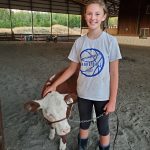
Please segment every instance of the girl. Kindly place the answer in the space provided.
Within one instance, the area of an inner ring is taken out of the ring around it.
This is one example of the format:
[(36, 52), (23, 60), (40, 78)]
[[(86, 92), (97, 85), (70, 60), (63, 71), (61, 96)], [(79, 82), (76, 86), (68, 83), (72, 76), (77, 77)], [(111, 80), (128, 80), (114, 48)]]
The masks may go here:
[[(115, 110), (116, 101), (118, 85), (118, 60), (121, 59), (121, 56), (118, 44), (116, 38), (103, 31), (102, 31), (101, 27), (102, 23), (106, 20), (108, 12), (105, 3), (101, 0), (92, 0), (88, 2), (85, 8), (85, 19), (87, 23), (88, 27), (88, 33), (83, 36), (78, 38), (75, 42), (68, 57), (71, 61), (71, 62), (67, 69), (63, 74), (57, 81), (53, 83), (53, 85), (45, 90), (45, 95), (51, 91), (55, 91), (57, 86), (62, 83), (74, 74), (78, 67), (80, 68), (79, 76), (77, 82), (78, 104), (80, 119), (80, 121), (86, 120), (90, 120), (93, 106), (93, 104), (95, 108), (96, 116), (100, 116), (105, 111), (105, 115), (97, 119), (97, 126), (99, 134), (99, 150), (109, 150), (110, 140), (109, 124), (108, 121), (109, 117), (109, 113), (114, 112)], [(90, 122), (83, 122), (85, 123), (80, 123), (80, 127), (78, 141), (78, 150), (86, 150), (87, 146), (89, 131)]]

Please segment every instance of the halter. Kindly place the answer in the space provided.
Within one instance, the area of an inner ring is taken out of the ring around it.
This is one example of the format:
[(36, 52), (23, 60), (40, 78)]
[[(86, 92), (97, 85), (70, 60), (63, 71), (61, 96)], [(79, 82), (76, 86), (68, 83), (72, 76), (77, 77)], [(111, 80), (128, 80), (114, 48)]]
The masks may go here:
[(53, 121), (52, 122), (48, 120), (45, 118), (50, 126), (51, 125), (54, 123), (57, 123), (62, 121), (68, 118), (66, 117), (59, 120)]

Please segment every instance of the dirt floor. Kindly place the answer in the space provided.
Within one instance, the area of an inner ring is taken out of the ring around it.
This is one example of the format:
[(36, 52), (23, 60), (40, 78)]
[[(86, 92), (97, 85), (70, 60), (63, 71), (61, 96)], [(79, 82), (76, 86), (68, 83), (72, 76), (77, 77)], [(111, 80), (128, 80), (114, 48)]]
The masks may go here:
[[(23, 105), (26, 101), (40, 98), (41, 91), (44, 84), (50, 75), (52, 75), (68, 65), (69, 62), (67, 56), (71, 48), (72, 43), (19, 43), (0, 43), (0, 98), (2, 101), (2, 107), (5, 141), (6, 150), (57, 150), (59, 145), (59, 139), (58, 135), (53, 141), (48, 140), (49, 127), (45, 122), (42, 116), (41, 112), (35, 113), (29, 113), (24, 110)], [(121, 51), (123, 58), (120, 62), (120, 79), (116, 113), (112, 113), (110, 116), (111, 144), (111, 150), (122, 150), (150, 150), (150, 102), (150, 51), (150, 47), (137, 47), (120, 45)], [(67, 140), (67, 150), (77, 150), (77, 137), (79, 124), (69, 121), (72, 128)], [(97, 133), (96, 124), (91, 124), (91, 131), (88, 144), (89, 150), (95, 150), (98, 135)], [(79, 120), (77, 106), (75, 105), (73, 112), (73, 116), (72, 120)], [(117, 132), (117, 136), (114, 144), (115, 133)], [(119, 123), (118, 132), (117, 131), (117, 123)]]

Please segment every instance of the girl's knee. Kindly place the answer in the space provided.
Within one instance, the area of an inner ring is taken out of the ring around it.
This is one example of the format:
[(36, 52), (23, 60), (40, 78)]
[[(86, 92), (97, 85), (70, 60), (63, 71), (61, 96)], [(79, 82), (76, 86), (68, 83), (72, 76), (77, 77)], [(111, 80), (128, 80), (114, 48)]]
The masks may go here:
[(79, 134), (81, 138), (85, 139), (88, 138), (89, 132), (89, 130), (87, 129), (85, 130), (80, 128), (80, 134)]
[(99, 145), (103, 146), (101, 147), (106, 147), (110, 145), (110, 134), (109, 134), (105, 136), (100, 136)]

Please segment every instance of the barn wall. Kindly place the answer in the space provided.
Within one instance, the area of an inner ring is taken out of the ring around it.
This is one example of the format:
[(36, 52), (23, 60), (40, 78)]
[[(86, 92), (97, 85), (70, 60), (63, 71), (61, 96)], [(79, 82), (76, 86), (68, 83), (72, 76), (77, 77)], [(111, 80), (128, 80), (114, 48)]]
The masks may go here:
[(141, 28), (150, 28), (150, 11), (149, 13), (150, 1), (148, 0), (121, 0), (120, 2), (120, 6), (118, 22), (118, 34), (121, 35), (128, 35), (139, 36)]
[(141, 8), (142, 6), (141, 10), (140, 25), (141, 28), (150, 28), (150, 0), (144, 0), (146, 1), (142, 4)]

